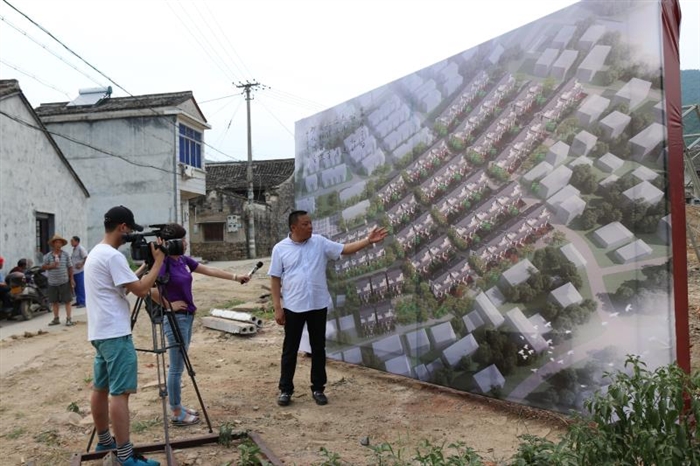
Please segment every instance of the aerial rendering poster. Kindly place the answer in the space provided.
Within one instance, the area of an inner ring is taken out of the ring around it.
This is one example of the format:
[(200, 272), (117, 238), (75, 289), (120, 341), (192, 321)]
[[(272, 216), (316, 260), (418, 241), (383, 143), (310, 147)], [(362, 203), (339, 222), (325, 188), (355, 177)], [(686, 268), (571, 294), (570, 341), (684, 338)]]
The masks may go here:
[(386, 226), (391, 234), (382, 242), (328, 265), (330, 295), (327, 329), (327, 357), (453, 388), (556, 411), (583, 410), (583, 401), (609, 382), (603, 373), (623, 369), (628, 355), (637, 355), (651, 368), (677, 360), (671, 259), (671, 227), (661, 12), (660, 1), (581, 2), (296, 123), (296, 205), (313, 216), (314, 232), (343, 243), (364, 238), (373, 226)]

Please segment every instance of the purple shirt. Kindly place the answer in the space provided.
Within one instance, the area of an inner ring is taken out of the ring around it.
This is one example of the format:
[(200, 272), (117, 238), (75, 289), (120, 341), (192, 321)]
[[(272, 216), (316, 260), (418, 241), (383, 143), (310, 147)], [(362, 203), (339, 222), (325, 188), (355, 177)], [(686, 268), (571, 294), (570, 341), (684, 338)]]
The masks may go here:
[(169, 266), (169, 271), (170, 277), (168, 283), (164, 286), (165, 298), (170, 302), (179, 301), (183, 301), (187, 303), (187, 312), (193, 314), (197, 309), (193, 302), (192, 285), (193, 279), (191, 274), (195, 271), (199, 264), (196, 260), (188, 256), (183, 255), (176, 259), (170, 257), (166, 257), (158, 276), (164, 276)]

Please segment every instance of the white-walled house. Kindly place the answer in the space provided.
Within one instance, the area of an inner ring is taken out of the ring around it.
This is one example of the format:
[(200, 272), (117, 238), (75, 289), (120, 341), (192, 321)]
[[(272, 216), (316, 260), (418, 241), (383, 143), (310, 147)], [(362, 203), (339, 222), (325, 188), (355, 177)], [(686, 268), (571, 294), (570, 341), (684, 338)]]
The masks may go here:
[(178, 222), (189, 228), (189, 199), (205, 194), (205, 152), (204, 131), (210, 128), (190, 91), (182, 92), (111, 98), (107, 92), (85, 104), (79, 98), (74, 101), (42, 104), (35, 111), (49, 130), (61, 136), (54, 136), (61, 149), (89, 190), (87, 240), (83, 242), (88, 249), (101, 240), (103, 233), (103, 214), (114, 205), (125, 205), (133, 211), (137, 222), (144, 225)]
[(16, 80), (0, 80), (0, 232), (0, 250), (6, 261), (5, 272), (14, 267), (20, 258), (30, 258), (36, 263), (50, 249), (47, 242), (55, 232), (67, 239), (75, 235), (82, 238), (87, 230), (87, 208), (89, 193), (82, 181), (32, 108)]

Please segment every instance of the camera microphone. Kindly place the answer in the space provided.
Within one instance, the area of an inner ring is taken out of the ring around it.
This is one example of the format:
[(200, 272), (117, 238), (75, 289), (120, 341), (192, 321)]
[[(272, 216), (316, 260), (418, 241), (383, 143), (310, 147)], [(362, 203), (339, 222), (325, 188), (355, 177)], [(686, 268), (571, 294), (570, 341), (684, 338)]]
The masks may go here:
[(259, 261), (252, 270), (248, 273), (248, 278), (252, 277), (253, 274), (263, 266), (263, 262), (261, 261)]

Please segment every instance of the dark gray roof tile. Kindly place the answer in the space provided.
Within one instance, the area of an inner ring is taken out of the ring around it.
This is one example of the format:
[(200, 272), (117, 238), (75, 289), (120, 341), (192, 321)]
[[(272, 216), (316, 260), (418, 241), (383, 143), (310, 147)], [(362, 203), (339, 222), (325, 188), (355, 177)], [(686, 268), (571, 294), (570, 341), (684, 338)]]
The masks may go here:
[[(207, 191), (214, 189), (223, 190), (243, 190), (247, 189), (247, 162), (206, 162), (206, 187)], [(295, 159), (280, 159), (253, 161), (253, 182), (256, 189), (273, 187), (278, 186), (294, 174), (294, 165)]]
[(0, 80), (0, 98), (20, 91), (20, 89), (18, 81), (13, 79), (7, 80)]
[(35, 111), (40, 117), (58, 115), (77, 114), (139, 109), (169, 107), (176, 106), (194, 97), (191, 91), (185, 91), (183, 92), (167, 93), (122, 97), (112, 97), (104, 99), (93, 105), (75, 106), (67, 106), (69, 102), (42, 103)]

